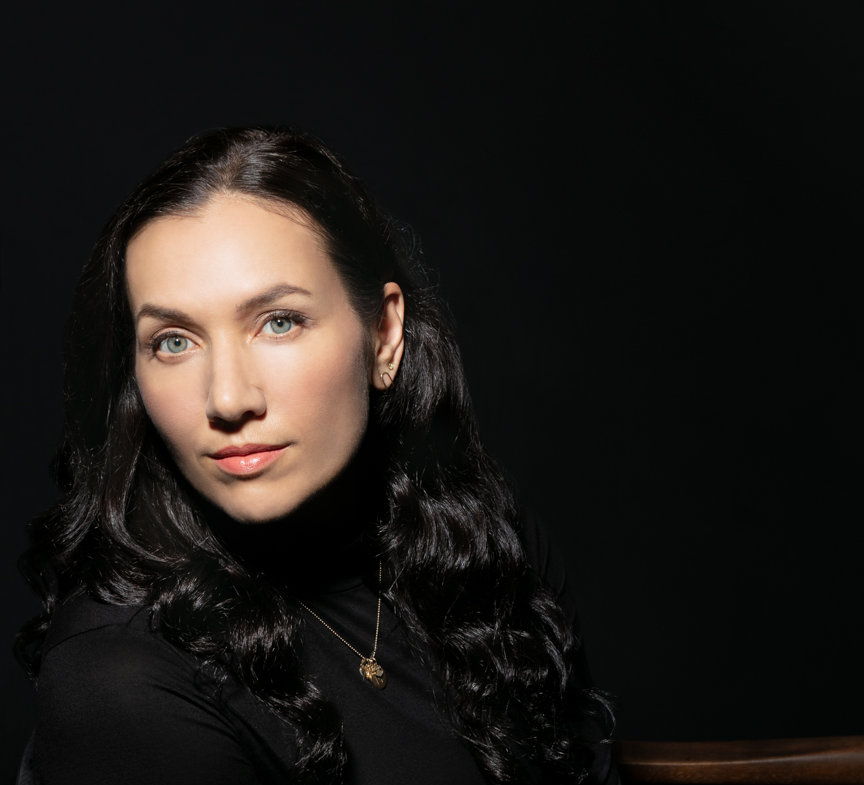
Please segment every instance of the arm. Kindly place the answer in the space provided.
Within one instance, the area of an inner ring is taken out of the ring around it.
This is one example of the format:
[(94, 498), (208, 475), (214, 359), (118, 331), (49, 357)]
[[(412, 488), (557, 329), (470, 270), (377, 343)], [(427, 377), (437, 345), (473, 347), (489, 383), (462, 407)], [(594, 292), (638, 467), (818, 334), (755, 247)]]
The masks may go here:
[(37, 699), (37, 722), (33, 754), (34, 771), (39, 785), (93, 785), (121, 783), (125, 785), (166, 785), (170, 783), (221, 785), (251, 785), (257, 781), (231, 726), (213, 702), (194, 687), (194, 667), (159, 637), (120, 625), (111, 625), (88, 631), (67, 639), (46, 653), (39, 679)]

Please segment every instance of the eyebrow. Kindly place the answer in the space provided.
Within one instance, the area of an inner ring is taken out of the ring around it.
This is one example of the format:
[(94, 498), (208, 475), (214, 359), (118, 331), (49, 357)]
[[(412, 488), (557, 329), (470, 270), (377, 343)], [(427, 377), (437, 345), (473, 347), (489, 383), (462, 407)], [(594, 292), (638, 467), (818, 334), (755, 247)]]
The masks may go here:
[(289, 295), (300, 294), (309, 297), (313, 296), (310, 291), (301, 287), (288, 284), (278, 284), (256, 295), (255, 295), (238, 305), (236, 309), (238, 313), (252, 310), (258, 307), (264, 306), (275, 300)]
[[(268, 304), (282, 297), (298, 294), (311, 297), (312, 293), (308, 290), (298, 286), (287, 284), (278, 284), (245, 300), (236, 307), (237, 313), (243, 313)], [(136, 322), (147, 316), (165, 321), (182, 322), (195, 322), (192, 318), (182, 311), (175, 309), (162, 307), (145, 302), (139, 310), (136, 318)]]

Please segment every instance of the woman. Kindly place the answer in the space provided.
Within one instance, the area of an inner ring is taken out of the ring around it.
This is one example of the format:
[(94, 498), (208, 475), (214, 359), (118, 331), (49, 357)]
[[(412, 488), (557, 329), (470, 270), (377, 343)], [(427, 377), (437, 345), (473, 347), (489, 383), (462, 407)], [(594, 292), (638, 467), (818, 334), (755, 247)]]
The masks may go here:
[(38, 683), (38, 720), (28, 761), (37, 782), (214, 783), (347, 782), (355, 783), (616, 782), (610, 755), (611, 712), (605, 695), (589, 687), (564, 576), (540, 529), (525, 517), (478, 439), (456, 344), (418, 262), (411, 236), (379, 211), (359, 183), (319, 141), (284, 129), (232, 129), (194, 136), (136, 189), (109, 222), (81, 278), (68, 329), (65, 432), (56, 465), (62, 499), (32, 527), (32, 546), (23, 559), (25, 573), (43, 598), (44, 611), (19, 634), (18, 654)]

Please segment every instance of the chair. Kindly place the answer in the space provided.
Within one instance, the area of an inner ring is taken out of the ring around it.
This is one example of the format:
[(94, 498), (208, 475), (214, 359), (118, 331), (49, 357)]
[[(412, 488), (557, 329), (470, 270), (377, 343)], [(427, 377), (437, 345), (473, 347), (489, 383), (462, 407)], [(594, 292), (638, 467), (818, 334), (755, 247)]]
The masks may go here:
[(847, 736), (757, 740), (690, 742), (619, 741), (615, 744), (622, 785), (690, 785), (694, 784), (715, 785), (850, 785), (864, 785), (864, 736)]

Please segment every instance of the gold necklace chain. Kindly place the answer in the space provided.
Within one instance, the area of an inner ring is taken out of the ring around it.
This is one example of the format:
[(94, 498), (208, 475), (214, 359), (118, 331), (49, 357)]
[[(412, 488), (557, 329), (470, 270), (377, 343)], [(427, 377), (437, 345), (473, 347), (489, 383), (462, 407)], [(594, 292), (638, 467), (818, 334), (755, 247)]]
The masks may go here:
[(387, 678), (382, 666), (377, 662), (376, 658), (379, 636), (382, 599), (381, 589), (382, 577), (382, 563), (379, 559), (378, 568), (378, 594), (375, 631), (373, 649), (370, 655), (366, 657), (348, 641), (317, 613), (303, 602), (298, 600), (298, 604), (310, 614), (360, 658), (359, 672), (363, 678), (378, 689), (382, 689), (386, 686)]

